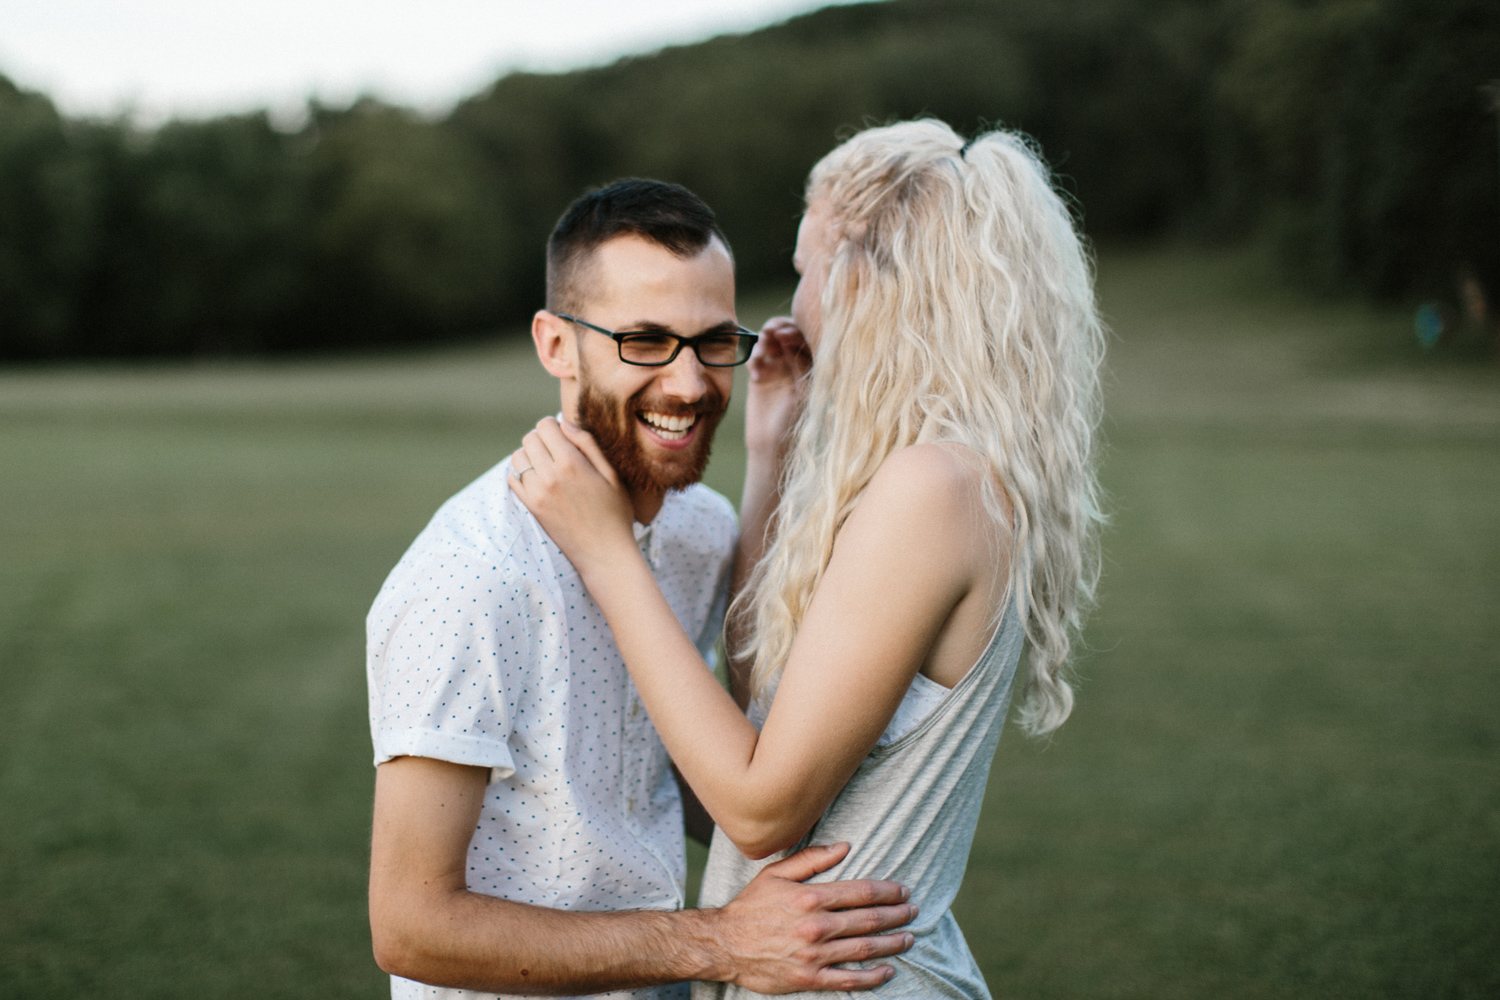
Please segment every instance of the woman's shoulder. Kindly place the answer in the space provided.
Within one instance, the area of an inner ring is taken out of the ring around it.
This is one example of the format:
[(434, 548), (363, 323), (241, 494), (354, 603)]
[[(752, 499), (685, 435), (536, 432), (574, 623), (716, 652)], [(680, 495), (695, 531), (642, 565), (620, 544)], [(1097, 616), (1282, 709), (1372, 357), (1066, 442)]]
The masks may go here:
[[(984, 503), (986, 481), (995, 482), (988, 461), (962, 444), (946, 442), (913, 444), (893, 452), (882, 463), (861, 496), (849, 520), (849, 526), (862, 525), (877, 532), (898, 522), (907, 528), (920, 525), (919, 531), (943, 534), (954, 530), (965, 534), (994, 519)], [(1004, 490), (996, 490), (1003, 504)]]
[(930, 442), (910, 445), (894, 452), (883, 461), (866, 490), (867, 495), (873, 491), (903, 495), (909, 499), (940, 503), (960, 501), (965, 505), (982, 494), (987, 480), (993, 481), (993, 472), (987, 460), (967, 446), (957, 442)]

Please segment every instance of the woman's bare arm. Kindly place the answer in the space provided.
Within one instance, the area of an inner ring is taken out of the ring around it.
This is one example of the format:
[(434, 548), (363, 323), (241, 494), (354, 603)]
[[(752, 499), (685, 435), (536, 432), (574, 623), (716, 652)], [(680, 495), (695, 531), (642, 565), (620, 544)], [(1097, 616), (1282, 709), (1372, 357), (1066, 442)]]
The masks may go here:
[[(910, 447), (886, 460), (841, 530), (828, 566), (799, 631), (762, 733), (757, 731), (704, 667), (629, 537), (602, 545), (577, 507), (588, 507), (586, 474), (575, 463), (603, 461), (570, 449), (556, 424), (538, 428), (549, 454), (526, 452), (542, 476), (527, 476), (523, 496), (574, 563), (606, 616), (650, 716), (674, 760), (719, 826), (748, 857), (764, 857), (795, 842), (814, 824), (877, 740), (955, 608), (982, 584), (976, 599), (989, 607), (996, 560), (995, 547), (987, 541), (977, 465), (947, 445)], [(564, 507), (576, 508), (571, 517), (552, 516)], [(588, 448), (593, 443), (572, 432)]]
[[(764, 555), (768, 527), (780, 500), (780, 477), (790, 442), (790, 434), (804, 402), (805, 378), (811, 363), (811, 351), (791, 317), (774, 317), (766, 322), (748, 366), (749, 385), (746, 408), (747, 467), (739, 514), (740, 529), (731, 584), (731, 598), (741, 594), (751, 573)], [(726, 644), (731, 690), (742, 710), (748, 706), (750, 660), (739, 653), (744, 649), (743, 624), (737, 617), (726, 622)]]

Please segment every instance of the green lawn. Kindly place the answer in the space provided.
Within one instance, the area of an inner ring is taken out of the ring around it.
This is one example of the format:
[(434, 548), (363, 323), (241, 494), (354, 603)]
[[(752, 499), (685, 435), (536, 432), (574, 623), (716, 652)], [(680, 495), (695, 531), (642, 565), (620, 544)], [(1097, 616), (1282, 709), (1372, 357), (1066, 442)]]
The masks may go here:
[[(1106, 255), (1101, 296), (1114, 328), (1106, 477), (1114, 510), (1100, 607), (1089, 633), (1077, 714), (1050, 743), (1004, 738), (957, 913), (998, 997), (1493, 997), (1500, 982), (1500, 371), (1433, 362), (1409, 354), (1406, 316), (1299, 301), (1266, 285), (1246, 258), (1155, 252)], [(369, 957), (363, 898), (371, 782), (362, 662), (362, 618), (383, 576), (440, 502), (505, 454), (556, 397), (523, 345), (514, 343), (342, 362), (0, 371), (0, 997), (380, 997), (387, 987)], [(739, 457), (730, 421), (709, 481), (734, 498)], [(762, 300), (743, 310), (753, 320), (776, 305)]]

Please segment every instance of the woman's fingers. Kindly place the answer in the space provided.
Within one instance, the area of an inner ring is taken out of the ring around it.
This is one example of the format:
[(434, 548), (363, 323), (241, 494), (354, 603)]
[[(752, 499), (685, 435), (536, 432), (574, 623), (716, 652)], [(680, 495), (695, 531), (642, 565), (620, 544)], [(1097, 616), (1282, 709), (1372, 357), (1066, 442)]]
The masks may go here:
[(582, 453), (564, 434), (558, 421), (552, 417), (546, 417), (539, 421), (534, 431), (527, 437), (535, 434), (547, 451), (553, 461), (559, 465), (568, 465), (583, 459)]
[(800, 329), (793, 325), (778, 332), (774, 338), (778, 344), (778, 348), (781, 354), (800, 363), (811, 358), (811, 349)]
[(774, 316), (765, 321), (761, 330), (762, 335), (776, 336), (784, 332), (789, 328), (796, 329), (795, 320), (789, 316)]
[(560, 475), (584, 476), (597, 475), (612, 488), (619, 490), (618, 476), (591, 435), (581, 429), (561, 423), (550, 416), (539, 422), (536, 432), (546, 446)]
[(535, 428), (522, 437), (522, 447), (512, 454), (511, 481), (524, 487), (534, 485), (538, 478), (555, 479), (560, 458), (567, 459), (570, 451), (576, 454), (577, 450), (556, 429), (557, 421), (549, 416), (538, 422)]
[(523, 486), (526, 475), (539, 467), (551, 466), (551, 455), (544, 443), (534, 430), (523, 436), (521, 447), (512, 454), (510, 478), (513, 484)]
[(524, 473), (529, 470), (529, 460), (523, 447), (517, 449), (510, 457), (511, 467), (509, 477), (513, 490), (523, 486)]
[(618, 478), (614, 469), (605, 456), (594, 437), (589, 432), (564, 421), (560, 427), (567, 440), (580, 450), (597, 472), (613, 485), (618, 486)]
[(800, 331), (794, 326), (782, 332), (767, 334), (758, 342), (749, 362), (749, 374), (752, 381), (758, 382), (796, 379), (806, 372), (811, 360), (811, 353)]
[(774, 317), (763, 324), (760, 337), (752, 351), (752, 358), (770, 359), (779, 357), (784, 351), (784, 343), (788, 334), (799, 333), (795, 323), (788, 317)]

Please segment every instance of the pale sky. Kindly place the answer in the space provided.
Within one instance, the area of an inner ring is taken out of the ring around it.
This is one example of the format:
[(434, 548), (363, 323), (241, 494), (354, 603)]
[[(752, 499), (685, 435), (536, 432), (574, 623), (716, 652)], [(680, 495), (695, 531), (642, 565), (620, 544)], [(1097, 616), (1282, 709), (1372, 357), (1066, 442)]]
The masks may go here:
[(108, 115), (129, 111), (145, 122), (265, 107), (293, 116), (309, 96), (340, 104), (363, 92), (438, 112), (513, 68), (553, 70), (608, 63), (619, 56), (761, 27), (838, 0), (330, 0), (0, 0), (0, 71), (23, 87), (44, 91), (69, 115)]

